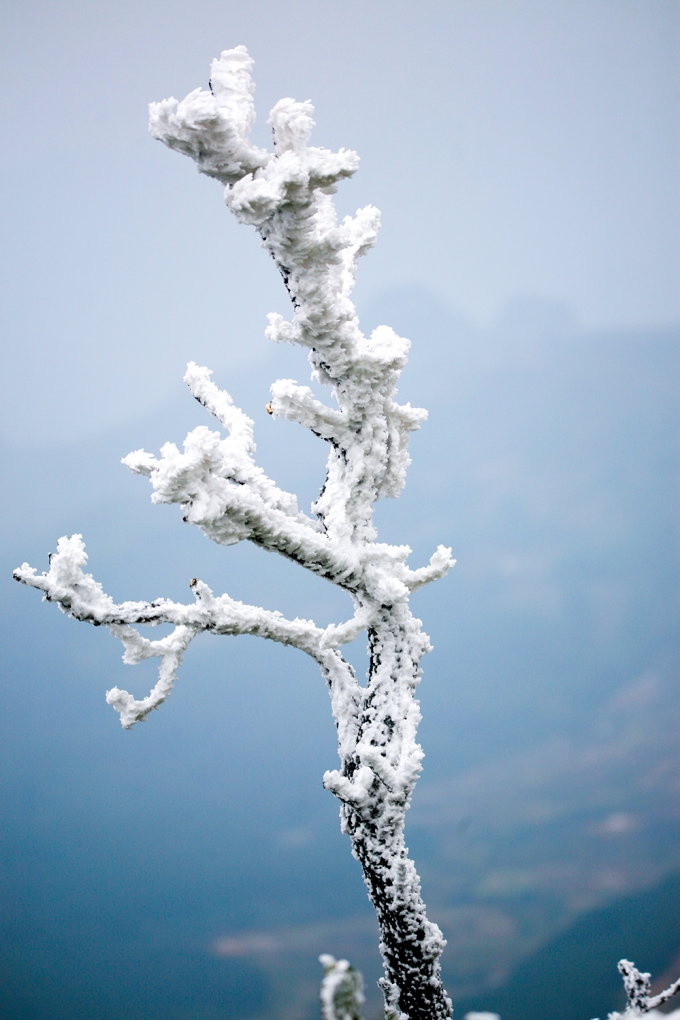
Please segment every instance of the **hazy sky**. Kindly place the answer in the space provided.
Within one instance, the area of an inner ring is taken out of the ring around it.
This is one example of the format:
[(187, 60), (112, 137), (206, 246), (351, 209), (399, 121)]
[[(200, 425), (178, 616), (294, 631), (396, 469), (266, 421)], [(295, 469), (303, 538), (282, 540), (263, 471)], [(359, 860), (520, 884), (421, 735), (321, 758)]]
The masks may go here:
[(359, 269), (358, 305), (397, 285), (423, 285), (477, 325), (493, 322), (509, 299), (529, 294), (564, 302), (584, 328), (664, 325), (678, 321), (677, 106), (678, 4), (670, 0), (570, 2), (502, 0), (287, 2), (59, 2), (13, 1), (2, 7), (2, 166), (5, 246), (3, 271), (4, 435), (9, 441), (52, 442), (106, 427), (165, 401), (191, 357), (216, 367), (263, 358), (265, 312), (285, 309), (280, 282), (251, 232), (235, 226), (223, 205), (218, 184), (196, 177), (193, 165), (151, 140), (146, 131), (146, 103), (206, 85), (210, 60), (224, 48), (244, 42), (256, 60), (258, 140), (267, 143), (267, 112), (282, 95), (314, 100), (317, 112), (316, 144), (357, 148), (363, 162), (355, 182), (343, 185), (337, 202), (343, 213), (371, 201), (384, 213), (380, 244)]

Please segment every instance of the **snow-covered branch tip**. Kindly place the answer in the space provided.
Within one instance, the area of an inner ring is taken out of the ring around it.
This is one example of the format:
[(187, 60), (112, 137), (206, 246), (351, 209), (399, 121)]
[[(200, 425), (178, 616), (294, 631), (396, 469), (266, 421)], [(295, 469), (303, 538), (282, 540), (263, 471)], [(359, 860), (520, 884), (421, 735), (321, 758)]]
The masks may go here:
[(363, 979), (361, 973), (353, 968), (346, 959), (338, 960), (328, 954), (323, 954), (318, 958), (324, 969), (324, 975), (320, 988), (321, 1012), (322, 1020), (361, 1020), (361, 1008), (365, 1000), (363, 993)]
[(616, 1012), (609, 1014), (608, 1020), (635, 1020), (657, 1009), (672, 998), (680, 989), (680, 977), (667, 988), (656, 995), (651, 995), (651, 974), (646, 972), (640, 972), (631, 961), (623, 959), (618, 962), (618, 969), (623, 979), (627, 1000), (626, 1006), (623, 1014)]
[(327, 484), (314, 509), (329, 539), (360, 537), (369, 541), (376, 537), (370, 523), (372, 503), (382, 496), (396, 496), (406, 480), (408, 434), (426, 419), (426, 411), (394, 402), (395, 387), (411, 343), (383, 324), (367, 338), (362, 334), (351, 298), (359, 258), (376, 243), (380, 214), (370, 205), (338, 223), (332, 197), (339, 181), (356, 173), (359, 163), (356, 153), (342, 149), (336, 153), (308, 144), (314, 125), (312, 103), (281, 99), (269, 113), (274, 139), (274, 152), (254, 148), (247, 138), (255, 118), (250, 75), (253, 63), (244, 46), (224, 51), (211, 65), (210, 91), (195, 90), (180, 103), (173, 99), (150, 105), (150, 130), (153, 136), (195, 159), (199, 170), (226, 184), (225, 200), (237, 219), (256, 227), (281, 273), (293, 305), (292, 322), (276, 312), (270, 313), (266, 335), (273, 340), (306, 346), (315, 379), (331, 386), (337, 408), (327, 406), (292, 380), (280, 380), (272, 387), (271, 413), (297, 421), (331, 443)]

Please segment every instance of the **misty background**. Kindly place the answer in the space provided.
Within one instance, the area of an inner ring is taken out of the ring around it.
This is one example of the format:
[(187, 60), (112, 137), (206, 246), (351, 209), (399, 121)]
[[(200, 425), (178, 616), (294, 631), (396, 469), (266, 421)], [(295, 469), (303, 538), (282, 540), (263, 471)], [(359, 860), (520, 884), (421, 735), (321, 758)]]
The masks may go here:
[[(412, 462), (404, 494), (375, 510), (381, 539), (412, 545), (415, 567), (442, 541), (459, 561), (450, 576), (412, 597), (435, 649), (423, 661), (421, 741), (427, 754), (406, 827), (426, 901), (449, 941), (442, 966), (458, 1017), (471, 1008), (496, 1008), (505, 1020), (588, 1020), (621, 1004), (616, 962), (623, 954), (661, 978), (680, 973), (680, 755), (678, 751), (678, 250), (677, 139), (679, 6), (674, 2), (423, 2), (142, 2), (2, 4), (2, 472), (4, 477), (2, 571), (0, 1016), (5, 1020), (306, 1020), (318, 1014), (319, 952), (346, 955), (365, 972), (370, 1017), (379, 1012), (377, 926), (322, 775), (337, 759), (328, 695), (314, 665), (300, 653), (250, 638), (196, 638), (171, 699), (144, 724), (124, 733), (103, 694), (115, 684), (143, 696), (153, 683), (153, 663), (124, 668), (119, 643), (101, 630), (74, 623), (10, 578), (23, 560), (43, 570), (60, 534), (83, 533), (93, 573), (115, 599), (187, 598), (194, 575), (233, 597), (325, 623), (345, 619), (350, 609), (340, 591), (249, 545), (221, 549), (182, 523), (177, 507), (151, 506), (149, 483), (126, 472), (119, 458), (140, 446), (154, 452), (210, 418), (180, 382), (188, 359), (202, 363), (255, 421), (258, 463), (307, 507), (324, 479), (325, 445), (296, 424), (270, 419), (264, 408), (274, 378), (309, 379), (304, 352), (265, 341), (266, 312), (287, 312), (285, 289), (253, 232), (234, 223), (215, 184), (146, 134), (147, 102), (206, 86), (211, 58), (242, 42), (256, 60), (257, 143), (268, 144), (267, 113), (282, 95), (315, 102), (315, 144), (357, 149), (361, 170), (336, 196), (341, 216), (371, 201), (384, 215), (378, 246), (360, 263), (356, 299), (364, 333), (384, 321), (414, 343), (399, 395), (431, 413), (411, 443)], [(362, 672), (367, 660), (361, 640), (348, 653)]]

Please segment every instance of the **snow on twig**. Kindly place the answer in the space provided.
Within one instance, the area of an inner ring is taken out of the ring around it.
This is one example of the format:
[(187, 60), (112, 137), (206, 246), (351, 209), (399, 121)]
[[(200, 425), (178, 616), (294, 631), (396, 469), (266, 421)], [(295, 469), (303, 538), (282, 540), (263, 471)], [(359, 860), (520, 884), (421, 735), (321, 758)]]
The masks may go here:
[(608, 1020), (631, 1020), (648, 1015), (673, 997), (680, 989), (680, 977), (667, 988), (655, 996), (651, 994), (651, 974), (646, 972), (640, 972), (631, 961), (623, 959), (618, 962), (618, 969), (623, 979), (627, 1000), (626, 1007), (623, 1014), (616, 1012), (609, 1014)]
[[(39, 575), (26, 562), (14, 572), (14, 579), (42, 591), (46, 600), (56, 602), (71, 618), (97, 626), (105, 625), (125, 646), (124, 663), (133, 665), (152, 657), (160, 658), (159, 680), (147, 698), (137, 702), (128, 692), (114, 688), (107, 693), (107, 702), (120, 712), (123, 728), (129, 728), (166, 700), (177, 677), (176, 673), (185, 650), (196, 635), (203, 632), (225, 635), (247, 634), (266, 638), (303, 650), (331, 673), (335, 648), (353, 638), (355, 628), (352, 619), (343, 625), (321, 629), (308, 620), (287, 620), (281, 614), (233, 600), (225, 594), (216, 598), (207, 585), (195, 578), (190, 582), (196, 602), (186, 605), (162, 599), (151, 602), (125, 602), (117, 605), (92, 576), (83, 572), (87, 557), (81, 535), (59, 538), (56, 554), (51, 555), (49, 570)], [(146, 625), (172, 624), (175, 629), (167, 637), (153, 641), (142, 636), (131, 624)]]

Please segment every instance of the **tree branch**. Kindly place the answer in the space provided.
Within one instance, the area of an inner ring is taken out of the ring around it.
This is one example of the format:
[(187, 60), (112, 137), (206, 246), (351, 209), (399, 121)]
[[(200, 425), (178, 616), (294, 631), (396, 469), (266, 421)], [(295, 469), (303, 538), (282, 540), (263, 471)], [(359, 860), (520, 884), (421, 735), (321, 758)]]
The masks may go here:
[[(162, 599), (151, 602), (125, 602), (117, 605), (92, 575), (82, 572), (88, 558), (81, 535), (59, 538), (57, 554), (51, 555), (49, 571), (39, 575), (26, 562), (14, 572), (14, 579), (42, 591), (46, 600), (56, 602), (64, 613), (77, 620), (107, 627), (125, 646), (124, 663), (133, 665), (151, 657), (160, 657), (159, 680), (147, 698), (137, 702), (128, 692), (114, 688), (107, 693), (107, 702), (120, 711), (123, 728), (129, 728), (166, 700), (175, 682), (184, 651), (197, 633), (206, 632), (223, 635), (254, 635), (295, 647), (309, 655), (321, 666), (331, 686), (336, 685), (335, 697), (345, 701), (354, 697), (358, 686), (348, 666), (333, 649), (353, 639), (368, 618), (364, 611), (343, 624), (321, 629), (308, 620), (288, 620), (279, 613), (248, 605), (224, 595), (215, 597), (209, 587), (195, 578), (191, 583), (195, 598), (194, 605), (185, 605)], [(175, 628), (169, 636), (156, 641), (147, 640), (131, 624), (151, 625), (172, 624)]]
[(666, 989), (655, 996), (651, 996), (651, 974), (647, 972), (640, 972), (631, 961), (623, 959), (618, 962), (618, 969), (623, 979), (627, 1000), (626, 1007), (623, 1014), (616, 1012), (608, 1014), (608, 1020), (637, 1020), (646, 1014), (662, 1005), (675, 995), (680, 989), (680, 977)]

